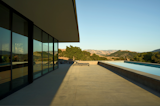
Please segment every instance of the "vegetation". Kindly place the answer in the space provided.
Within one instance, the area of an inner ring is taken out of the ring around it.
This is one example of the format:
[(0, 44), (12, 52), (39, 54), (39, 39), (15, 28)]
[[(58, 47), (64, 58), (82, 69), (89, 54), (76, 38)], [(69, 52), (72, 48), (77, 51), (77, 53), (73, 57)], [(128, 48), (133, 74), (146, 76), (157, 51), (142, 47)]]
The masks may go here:
[[(109, 55), (107, 55), (105, 56), (114, 57), (111, 59), (118, 60), (128, 60), (132, 61), (147, 62), (156, 63), (160, 63), (160, 52), (148, 52), (140, 53), (127, 51), (123, 51), (119, 50), (119, 51), (113, 53)], [(67, 51), (58, 50), (60, 58), (61, 57), (68, 57), (69, 59), (82, 60), (107, 60), (107, 58), (98, 56), (99, 55), (93, 54), (91, 56), (91, 53), (86, 51), (82, 51), (81, 48), (77, 47), (70, 46), (69, 48), (67, 45), (66, 50)]]
[(120, 58), (113, 58), (111, 59), (118, 60), (128, 60), (132, 61), (147, 62), (156, 63), (160, 63), (160, 52), (147, 52), (141, 53), (126, 51), (120, 51), (120, 50), (116, 52), (109, 55), (107, 56), (111, 56), (118, 57)]
[(10, 58), (9, 55), (0, 55), (0, 63), (9, 63), (10, 62)]
[[(141, 53), (126, 51), (120, 51), (120, 50), (116, 52), (106, 56), (112, 56), (113, 58), (111, 59), (118, 60), (127, 60), (143, 62), (160, 63), (160, 52), (147, 52)], [(57, 55), (54, 55), (54, 60), (57, 61), (57, 59), (58, 55), (61, 57), (68, 57), (69, 59), (82, 60), (107, 60), (107, 58), (98, 56), (99, 55), (93, 54), (91, 56), (91, 53), (86, 51), (82, 51), (79, 47), (74, 47), (72, 46), (68, 47), (67, 45), (66, 50), (67, 51), (61, 51), (60, 49), (58, 50), (59, 54)], [(48, 54), (49, 56), (49, 61), (53, 61), (53, 55), (44, 51), (43, 52), (43, 61), (48, 60)], [(42, 52), (34, 52), (34, 60), (36, 60), (37, 61), (42, 59), (41, 56), (42, 56)], [(18, 57), (15, 57), (18, 55), (14, 55), (14, 60), (12, 61), (17, 61), (15, 60), (23, 57), (23, 60), (26, 61), (28, 60), (27, 55), (23, 55), (22, 57), (19, 53)], [(9, 58), (5, 58), (8, 56), (3, 56), (3, 59), (2, 57), (1, 62), (5, 61), (9, 61)], [(117, 57), (119, 58), (115, 58), (113, 57)]]
[(130, 60), (134, 61), (147, 62), (156, 63), (160, 63), (160, 52), (146, 52), (144, 53), (138, 53), (135, 57)]
[(62, 51), (59, 49), (58, 53), (59, 51), (59, 56), (63, 57), (67, 57), (71, 59), (80, 60), (108, 60), (104, 57), (99, 57), (99, 56), (95, 54), (91, 55), (91, 53), (86, 51), (82, 51), (79, 47), (74, 47), (70, 45), (70, 47), (67, 46), (66, 49), (66, 51)]
[(109, 56), (120, 57), (118, 58), (123, 60), (127, 58), (131, 59), (132, 58), (137, 55), (137, 52), (123, 51), (119, 51), (121, 50), (118, 51), (113, 53), (107, 56)]

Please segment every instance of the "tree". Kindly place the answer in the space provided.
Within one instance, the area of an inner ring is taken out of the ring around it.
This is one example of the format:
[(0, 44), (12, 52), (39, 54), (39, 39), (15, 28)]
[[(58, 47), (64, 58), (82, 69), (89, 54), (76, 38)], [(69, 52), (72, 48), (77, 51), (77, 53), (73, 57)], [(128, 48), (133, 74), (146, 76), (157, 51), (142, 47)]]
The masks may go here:
[(150, 52), (147, 52), (143, 53), (139, 53), (131, 60), (134, 61), (147, 62), (156, 63), (160, 63), (160, 53), (158, 52), (153, 52), (155, 53)]
[(159, 52), (155, 52), (155, 54), (154, 52), (151, 58), (154, 63), (160, 63), (160, 53)]
[(152, 62), (152, 59), (151, 58), (153, 54), (152, 52), (145, 52), (147, 53), (143, 53), (144, 58), (143, 58), (145, 62)]
[(91, 57), (92, 57), (93, 60), (99, 60), (99, 56), (94, 53)]
[(66, 49), (66, 56), (71, 59), (74, 57), (72, 56), (74, 56), (76, 60), (80, 60), (83, 54), (82, 55), (82, 50), (78, 47), (74, 47), (70, 45), (70, 47), (67, 46)]
[(89, 56), (90, 56), (91, 53), (86, 51), (82, 51), (84, 55)]
[(62, 51), (63, 50), (58, 49), (58, 53), (60, 53), (61, 55)]

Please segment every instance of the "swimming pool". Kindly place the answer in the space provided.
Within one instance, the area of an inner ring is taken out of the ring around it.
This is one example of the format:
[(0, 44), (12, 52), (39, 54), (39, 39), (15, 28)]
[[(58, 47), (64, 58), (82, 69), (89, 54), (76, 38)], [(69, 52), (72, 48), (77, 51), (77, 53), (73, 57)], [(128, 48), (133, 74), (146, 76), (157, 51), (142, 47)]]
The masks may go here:
[(148, 66), (146, 66), (138, 64), (123, 62), (125, 61), (115, 62), (108, 61), (103, 63), (107, 63), (120, 66), (132, 69), (143, 72), (155, 75), (160, 76), (160, 68)]

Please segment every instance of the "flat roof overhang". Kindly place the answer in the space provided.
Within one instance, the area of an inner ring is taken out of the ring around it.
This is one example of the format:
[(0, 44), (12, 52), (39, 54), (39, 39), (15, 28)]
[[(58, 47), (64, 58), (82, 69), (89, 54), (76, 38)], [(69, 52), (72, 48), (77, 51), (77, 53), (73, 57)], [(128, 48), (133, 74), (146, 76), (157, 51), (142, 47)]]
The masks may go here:
[(75, 0), (2, 0), (3, 2), (7, 4), (14, 9), (29, 19), (37, 26), (55, 38), (59, 40), (59, 42), (79, 42), (79, 34), (77, 18), (76, 7)]

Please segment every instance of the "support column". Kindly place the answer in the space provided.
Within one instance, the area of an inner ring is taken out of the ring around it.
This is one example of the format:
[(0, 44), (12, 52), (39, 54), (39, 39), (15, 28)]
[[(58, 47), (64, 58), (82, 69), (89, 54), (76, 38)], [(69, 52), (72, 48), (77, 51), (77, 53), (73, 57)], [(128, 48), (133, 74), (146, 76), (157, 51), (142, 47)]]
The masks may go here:
[(30, 21), (28, 27), (28, 82), (31, 83), (33, 82), (33, 23), (34, 22)]

